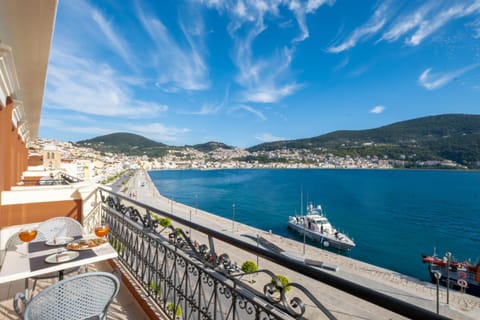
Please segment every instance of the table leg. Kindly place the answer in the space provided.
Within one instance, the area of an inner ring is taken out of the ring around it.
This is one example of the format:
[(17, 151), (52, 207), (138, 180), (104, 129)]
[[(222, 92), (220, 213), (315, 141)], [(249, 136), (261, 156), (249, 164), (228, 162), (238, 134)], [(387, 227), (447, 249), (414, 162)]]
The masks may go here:
[(26, 301), (29, 301), (30, 300), (29, 291), (29, 279), (27, 278), (25, 278), (25, 297)]

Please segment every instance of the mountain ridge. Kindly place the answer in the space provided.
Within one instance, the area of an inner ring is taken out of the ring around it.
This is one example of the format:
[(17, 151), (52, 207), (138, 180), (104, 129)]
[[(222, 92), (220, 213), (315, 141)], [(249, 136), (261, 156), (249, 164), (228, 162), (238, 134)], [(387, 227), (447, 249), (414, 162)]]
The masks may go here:
[[(288, 149), (304, 149), (316, 154), (325, 153), (341, 156), (361, 157), (376, 156), (383, 156), (391, 159), (430, 160), (449, 160), (464, 165), (471, 166), (480, 164), (480, 115), (466, 114), (443, 114), (412, 119), (398, 122), (375, 128), (363, 130), (340, 130), (310, 138), (269, 142), (259, 144), (245, 149), (252, 153), (270, 152), (275, 150)], [(211, 141), (202, 144), (183, 146), (171, 146), (151, 140), (139, 135), (128, 133), (116, 133), (76, 142), (81, 145), (90, 145), (101, 151), (120, 152), (133, 155), (144, 154), (151, 156), (162, 156), (170, 149), (192, 148), (202, 152), (210, 152), (219, 149), (232, 149), (236, 148), (223, 143)]]

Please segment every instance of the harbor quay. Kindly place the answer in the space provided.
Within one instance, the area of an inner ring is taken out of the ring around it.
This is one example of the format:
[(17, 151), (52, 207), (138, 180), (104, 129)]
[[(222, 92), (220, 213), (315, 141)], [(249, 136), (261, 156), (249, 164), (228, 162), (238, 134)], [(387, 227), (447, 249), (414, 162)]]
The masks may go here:
[[(324, 271), (347, 280), (433, 312), (437, 310), (437, 286), (394, 271), (373, 265), (274, 234), (266, 230), (262, 230), (176, 202), (161, 195), (151, 180), (147, 171), (137, 169), (134, 175), (126, 183), (121, 192), (143, 203), (197, 224), (205, 226), (258, 246), (279, 250), (288, 257), (328, 266)], [(241, 266), (244, 261), (250, 260), (255, 262), (259, 269), (264, 269), (286, 276), (290, 282), (302, 285), (313, 295), (338, 319), (405, 319), (402, 316), (356, 297), (304, 275), (242, 250), (238, 250), (226, 243), (216, 240), (215, 249), (218, 254), (227, 253), (232, 261)], [(438, 293), (439, 314), (452, 319), (480, 319), (480, 298), (451, 289), (448, 293), (445, 287), (440, 287)], [(263, 292), (263, 286), (272, 279), (260, 273), (252, 276), (245, 275), (242, 280), (247, 281), (258, 291)], [(192, 240), (197, 243), (208, 243), (207, 237), (202, 233), (174, 223), (173, 227), (180, 227), (189, 234)], [(309, 319), (327, 319), (323, 314), (309, 311), (303, 316)]]

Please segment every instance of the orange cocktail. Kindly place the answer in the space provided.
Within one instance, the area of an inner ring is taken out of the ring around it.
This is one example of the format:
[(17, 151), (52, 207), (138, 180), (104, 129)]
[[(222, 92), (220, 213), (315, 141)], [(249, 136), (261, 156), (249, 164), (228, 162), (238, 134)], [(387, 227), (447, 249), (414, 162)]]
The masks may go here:
[(35, 229), (24, 229), (20, 231), (18, 235), (19, 239), (23, 242), (30, 242), (36, 238), (37, 234), (38, 231)]
[(94, 233), (95, 231), (96, 236), (100, 237), (104, 237), (108, 234), (110, 230), (109, 225), (102, 225), (95, 227)]

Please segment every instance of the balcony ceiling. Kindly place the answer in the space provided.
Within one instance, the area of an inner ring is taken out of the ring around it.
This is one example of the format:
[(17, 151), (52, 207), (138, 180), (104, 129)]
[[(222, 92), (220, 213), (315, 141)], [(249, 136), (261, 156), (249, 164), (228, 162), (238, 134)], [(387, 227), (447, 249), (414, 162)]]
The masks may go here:
[(46, 76), (54, 27), (57, 4), (57, 0), (38, 0), (34, 1), (24, 0), (0, 0), (0, 42), (12, 48), (13, 55), (20, 89), (14, 94), (13, 98), (22, 101), (31, 137), (33, 139), (37, 138), (46, 80)]

